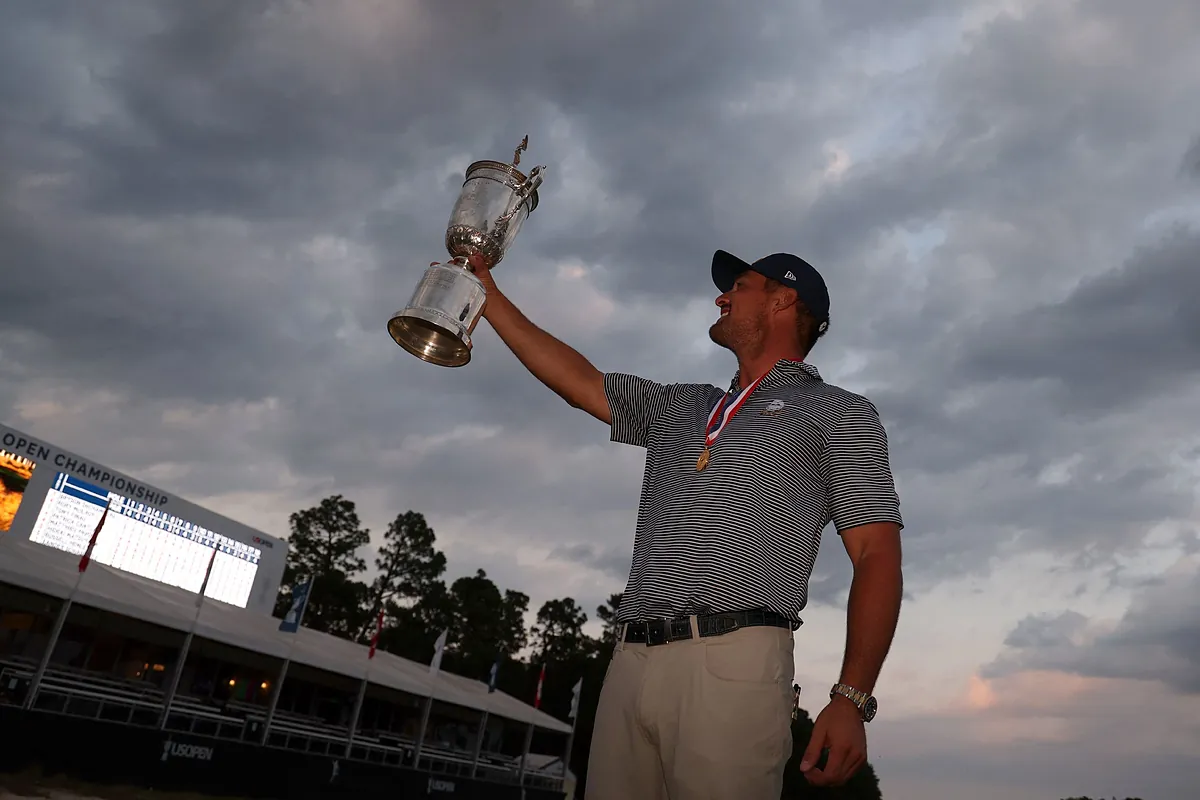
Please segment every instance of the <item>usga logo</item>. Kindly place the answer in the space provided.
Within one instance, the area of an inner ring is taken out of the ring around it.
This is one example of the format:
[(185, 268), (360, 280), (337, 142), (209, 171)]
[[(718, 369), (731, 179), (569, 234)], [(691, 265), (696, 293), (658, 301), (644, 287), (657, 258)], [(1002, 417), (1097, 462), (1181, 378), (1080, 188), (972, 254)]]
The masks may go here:
[(168, 739), (163, 742), (162, 761), (167, 761), (170, 756), (194, 760), (212, 761), (213, 751), (212, 747), (172, 741)]
[(427, 793), (438, 792), (446, 792), (453, 793), (455, 790), (455, 784), (451, 781), (435, 778), (430, 778), (428, 784)]
[(760, 414), (765, 415), (776, 415), (782, 412), (786, 408), (784, 401), (777, 399), (773, 399)]

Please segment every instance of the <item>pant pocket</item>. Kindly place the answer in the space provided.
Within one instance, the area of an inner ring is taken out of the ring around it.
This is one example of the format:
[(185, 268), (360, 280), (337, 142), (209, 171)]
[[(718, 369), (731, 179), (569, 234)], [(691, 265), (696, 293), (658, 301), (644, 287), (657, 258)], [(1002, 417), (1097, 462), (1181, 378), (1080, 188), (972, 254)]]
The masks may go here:
[(704, 640), (704, 667), (708, 676), (722, 682), (779, 686), (784, 684), (790, 687), (794, 671), (789, 632), (772, 628), (749, 628)]
[[(737, 647), (723, 642), (719, 647), (706, 647), (695, 693), (683, 707), (678, 728), (680, 740), (675, 749), (674, 777), (684, 785), (701, 787), (706, 793), (697, 795), (681, 791), (681, 797), (756, 798), (763, 795), (749, 788), (764, 782), (771, 787), (781, 778), (783, 767), (791, 753), (791, 677), (784, 678), (776, 646), (756, 648), (756, 652), (738, 654)], [(746, 793), (737, 793), (734, 786), (727, 787), (732, 794), (717, 790), (724, 780), (744, 781)], [(682, 770), (696, 771), (697, 784), (683, 774)]]

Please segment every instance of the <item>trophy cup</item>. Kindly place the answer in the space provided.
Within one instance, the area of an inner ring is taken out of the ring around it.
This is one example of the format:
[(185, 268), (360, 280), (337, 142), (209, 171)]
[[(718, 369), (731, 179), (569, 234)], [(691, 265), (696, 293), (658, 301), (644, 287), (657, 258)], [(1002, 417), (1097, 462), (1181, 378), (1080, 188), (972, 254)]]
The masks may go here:
[(467, 168), (462, 188), (451, 213), (444, 242), (451, 257), (446, 263), (433, 262), (424, 273), (405, 308), (395, 313), (388, 322), (388, 332), (397, 344), (420, 359), (439, 366), (458, 367), (470, 362), (472, 344), (471, 335), (481, 315), (486, 297), (484, 287), (467, 265), (468, 256), (480, 254), (490, 268), (501, 261), (526, 219), (538, 205), (538, 189), (543, 179), (544, 166), (535, 166), (527, 176), (517, 169), (521, 152), (527, 149), (529, 139), (526, 135), (515, 151), (511, 165), (491, 160), (476, 161)]

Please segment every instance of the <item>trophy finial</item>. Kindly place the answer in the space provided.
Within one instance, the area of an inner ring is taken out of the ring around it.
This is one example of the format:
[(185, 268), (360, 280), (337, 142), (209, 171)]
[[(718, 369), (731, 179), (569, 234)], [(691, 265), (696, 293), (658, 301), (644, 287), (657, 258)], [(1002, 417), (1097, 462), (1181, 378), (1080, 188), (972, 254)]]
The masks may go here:
[(515, 150), (513, 159), (512, 166), (517, 167), (520, 163), (520, 153), (528, 149), (528, 136), (526, 133), (521, 142)]

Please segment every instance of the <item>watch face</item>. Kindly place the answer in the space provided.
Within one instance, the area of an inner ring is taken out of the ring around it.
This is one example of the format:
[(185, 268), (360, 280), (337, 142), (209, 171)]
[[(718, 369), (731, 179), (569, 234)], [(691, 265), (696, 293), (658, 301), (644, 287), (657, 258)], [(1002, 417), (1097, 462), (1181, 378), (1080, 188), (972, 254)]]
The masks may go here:
[(867, 698), (862, 710), (864, 721), (869, 722), (874, 718), (877, 712), (877, 702), (874, 696)]

